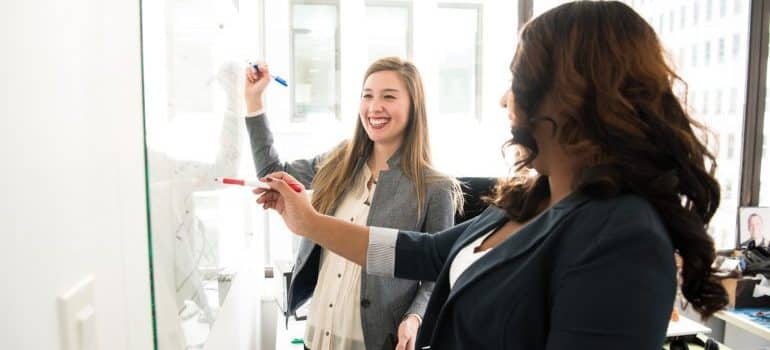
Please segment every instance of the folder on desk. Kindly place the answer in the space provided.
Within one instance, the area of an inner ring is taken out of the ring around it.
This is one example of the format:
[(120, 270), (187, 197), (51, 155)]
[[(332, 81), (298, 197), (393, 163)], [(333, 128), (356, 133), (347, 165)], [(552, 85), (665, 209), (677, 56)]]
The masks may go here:
[(685, 317), (680, 316), (678, 321), (670, 321), (668, 327), (666, 337), (674, 337), (692, 335), (701, 333), (706, 334), (711, 333), (711, 329), (699, 323)]

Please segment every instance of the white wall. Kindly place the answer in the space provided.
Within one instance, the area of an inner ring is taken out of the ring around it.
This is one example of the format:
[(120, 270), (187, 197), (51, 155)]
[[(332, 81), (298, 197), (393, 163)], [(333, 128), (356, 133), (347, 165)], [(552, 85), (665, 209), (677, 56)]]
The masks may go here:
[(4, 1), (0, 3), (0, 82), (0, 160), (0, 263), (3, 279), (0, 295), (0, 349), (60, 349), (56, 298), (90, 273), (95, 276), (95, 311), (99, 349), (152, 349), (152, 338), (144, 177), (139, 19), (139, 1), (91, 0)]

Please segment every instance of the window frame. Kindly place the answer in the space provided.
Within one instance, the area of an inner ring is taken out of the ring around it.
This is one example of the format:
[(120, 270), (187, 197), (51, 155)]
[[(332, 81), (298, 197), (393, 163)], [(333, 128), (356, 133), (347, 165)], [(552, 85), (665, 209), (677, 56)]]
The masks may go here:
[[(759, 199), (763, 134), (767, 76), (768, 42), (770, 23), (770, 1), (751, 1), (750, 8), (748, 62), (744, 116), (743, 144), (741, 150), (742, 157), (741, 168), (740, 195), (739, 206), (757, 206)], [(737, 237), (736, 244), (740, 243)]]
[(482, 68), (484, 43), (483, 40), (483, 14), (484, 8), (482, 2), (469, 2), (465, 3), (449, 2), (439, 2), (435, 5), (437, 9), (470, 9), (476, 11), (476, 44), (474, 55), (475, 62), (474, 73), (474, 103), (473, 116), (478, 121), (482, 120), (483, 82), (483, 72)]
[[(341, 36), (340, 32), (341, 18), (341, 7), (340, 0), (291, 0), (289, 4), (289, 29), (289, 62), (291, 81), (296, 81), (294, 74), (295, 62), (294, 5), (321, 5), (334, 6), (336, 11), (336, 22), (334, 38), (335, 38), (335, 52), (334, 65), (335, 93), (337, 97), (337, 101), (334, 105), (334, 120), (341, 121), (341, 105), (338, 99), (341, 97), (340, 50), (340, 44)], [(303, 123), (307, 121), (296, 114), (296, 89), (294, 84), (292, 84), (289, 93), (289, 113), (290, 123)]]
[(414, 23), (413, 19), (414, 13), (414, 6), (412, 1), (404, 0), (366, 0), (364, 4), (365, 8), (372, 7), (383, 7), (404, 8), (407, 12), (407, 20), (406, 43), (407, 55), (406, 59), (411, 61), (413, 59), (414, 27)]

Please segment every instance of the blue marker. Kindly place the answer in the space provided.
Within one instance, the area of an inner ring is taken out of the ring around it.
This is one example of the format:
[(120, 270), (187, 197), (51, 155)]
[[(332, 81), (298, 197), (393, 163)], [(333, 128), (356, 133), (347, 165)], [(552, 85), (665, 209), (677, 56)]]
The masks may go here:
[[(286, 87), (288, 87), (286, 80), (285, 80), (279, 76), (275, 76), (271, 74), (270, 77), (276, 81), (278, 83)], [(251, 64), (251, 65), (259, 74), (260, 70), (257, 64)]]

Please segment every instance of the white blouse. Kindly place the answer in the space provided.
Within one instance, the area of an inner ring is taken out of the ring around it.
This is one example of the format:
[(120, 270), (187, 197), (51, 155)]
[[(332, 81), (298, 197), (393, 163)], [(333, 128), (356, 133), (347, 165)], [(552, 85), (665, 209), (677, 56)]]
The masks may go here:
[(480, 246), (486, 238), (492, 234), (495, 230), (491, 230), (491, 231), (477, 238), (477, 239), (460, 250), (451, 263), (450, 268), (449, 280), (451, 289), (453, 288), (455, 283), (462, 273), (468, 269), (473, 264), (494, 248), (495, 247), (479, 252), (475, 252), (475, 249)]
[[(353, 263), (326, 249), (321, 249), (320, 266), (318, 280), (310, 304), (304, 340), (306, 346), (313, 350), (365, 350), (361, 320), (360, 299), (360, 293), (362, 269), (360, 265)], [(340, 204), (336, 209), (334, 216), (359, 225), (366, 225), (372, 197), (376, 187), (376, 181), (368, 189), (367, 182), (372, 178), (372, 174), (368, 166), (363, 166), (361, 171), (357, 174), (358, 178), (354, 182), (355, 186), (344, 195)]]

